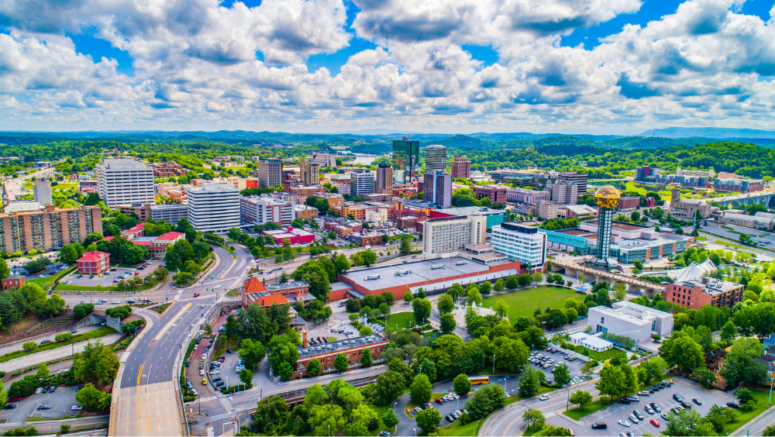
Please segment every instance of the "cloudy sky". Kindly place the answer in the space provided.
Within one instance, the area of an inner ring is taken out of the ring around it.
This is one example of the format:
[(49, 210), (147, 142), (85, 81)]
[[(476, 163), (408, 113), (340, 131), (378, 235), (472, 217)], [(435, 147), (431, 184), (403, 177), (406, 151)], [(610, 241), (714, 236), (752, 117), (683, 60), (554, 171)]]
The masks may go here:
[(382, 128), (421, 132), (500, 132), (635, 133), (655, 127), (698, 126), (775, 129), (775, 24), (773, 0), (340, 0), (0, 0), (0, 130), (207, 130), (236, 129), (305, 132), (340, 132)]

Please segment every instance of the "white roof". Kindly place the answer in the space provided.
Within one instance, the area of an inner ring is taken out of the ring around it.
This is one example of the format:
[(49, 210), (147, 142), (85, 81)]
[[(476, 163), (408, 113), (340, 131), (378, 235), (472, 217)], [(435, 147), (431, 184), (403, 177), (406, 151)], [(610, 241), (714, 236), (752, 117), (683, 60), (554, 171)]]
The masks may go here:
[(12, 202), (5, 206), (5, 213), (18, 212), (24, 212), (37, 211), (41, 209), (40, 203), (36, 202)]
[(590, 346), (601, 349), (602, 348), (609, 347), (614, 344), (610, 342), (599, 337), (590, 335), (585, 333), (577, 333), (572, 335), (571, 334), (571, 339), (578, 340)]
[(675, 282), (696, 281), (709, 274), (717, 270), (715, 264), (709, 259), (700, 264), (693, 262), (690, 265), (683, 269), (668, 272), (668, 276), (672, 278)]

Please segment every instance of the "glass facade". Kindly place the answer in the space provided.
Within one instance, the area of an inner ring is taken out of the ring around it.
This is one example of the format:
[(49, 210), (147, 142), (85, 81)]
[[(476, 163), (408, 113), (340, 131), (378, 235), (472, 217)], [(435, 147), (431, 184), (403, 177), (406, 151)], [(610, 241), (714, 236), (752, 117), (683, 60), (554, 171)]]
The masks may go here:
[[(394, 176), (398, 182), (405, 183), (411, 182), (414, 176), (414, 171), (419, 162), (419, 141), (412, 141), (405, 138), (402, 140), (397, 140), (393, 141), (393, 151), (392, 164), (394, 171)], [(401, 175), (399, 171), (405, 171)]]

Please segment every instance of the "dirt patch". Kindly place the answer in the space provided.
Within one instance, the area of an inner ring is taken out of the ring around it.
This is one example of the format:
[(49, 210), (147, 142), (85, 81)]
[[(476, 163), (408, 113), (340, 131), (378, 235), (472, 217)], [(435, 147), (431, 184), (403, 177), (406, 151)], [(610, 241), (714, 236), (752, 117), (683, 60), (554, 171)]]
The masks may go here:
[(40, 318), (35, 315), (29, 315), (13, 325), (10, 332), (0, 331), (0, 346), (10, 343), (55, 332), (71, 330), (76, 325), (77, 321), (73, 320), (73, 310), (64, 310), (56, 317), (52, 319), (44, 318)]

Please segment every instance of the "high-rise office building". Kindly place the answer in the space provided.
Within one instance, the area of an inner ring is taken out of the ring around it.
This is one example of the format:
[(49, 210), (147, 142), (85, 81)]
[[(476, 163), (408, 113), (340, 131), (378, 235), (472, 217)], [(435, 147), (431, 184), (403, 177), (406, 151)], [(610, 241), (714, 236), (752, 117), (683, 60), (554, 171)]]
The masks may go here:
[(375, 185), (375, 173), (361, 170), (356, 170), (351, 173), (350, 195), (355, 196), (361, 196), (374, 193)]
[(225, 233), (231, 228), (240, 226), (240, 199), (239, 190), (226, 184), (206, 183), (199, 188), (188, 190), (188, 220), (197, 231), (208, 232)]
[(470, 161), (468, 161), (466, 156), (455, 156), (453, 161), (451, 164), (451, 173), (453, 178), (470, 178), (471, 170), (471, 165)]
[(558, 176), (558, 181), (564, 181), (568, 183), (574, 183), (578, 185), (577, 190), (577, 195), (579, 198), (584, 196), (587, 192), (588, 174), (578, 173), (574, 171), (571, 172), (560, 172)]
[(316, 163), (302, 160), (300, 164), (300, 168), (301, 178), (303, 185), (316, 185), (320, 183), (319, 176), (319, 171), (320, 165)]
[(130, 205), (134, 203), (155, 203), (154, 192), (154, 172), (152, 168), (144, 163), (133, 159), (118, 159), (106, 158), (102, 163), (95, 166), (95, 171), (97, 179), (98, 192), (101, 198), (108, 206), (113, 207), (120, 205)]
[(425, 172), (428, 173), (438, 171), (446, 172), (446, 167), (447, 151), (445, 146), (441, 145), (430, 145), (426, 147), (425, 156)]
[(282, 162), (279, 160), (269, 159), (271, 160), (260, 161), (258, 164), (258, 183), (261, 188), (276, 187), (283, 187)]
[(51, 184), (49, 181), (44, 180), (40, 180), (34, 181), (33, 188), (33, 193), (35, 202), (38, 202), (40, 205), (53, 204)]
[(295, 213), (294, 204), (274, 198), (268, 195), (250, 196), (248, 197), (240, 196), (240, 213), (242, 222), (248, 224), (264, 224), (270, 222), (276, 223), (281, 226), (287, 226), (291, 224), (295, 218)]
[(536, 226), (511, 223), (504, 223), (501, 225), (493, 226), (492, 233), (491, 243), (496, 250), (504, 254), (511, 260), (519, 261), (527, 266), (528, 270), (532, 271), (534, 270), (541, 271), (546, 260), (546, 241), (547, 237), (545, 233), (539, 233)]
[(42, 208), (38, 207), (28, 209), (23, 211), (0, 214), (0, 251), (10, 253), (18, 251), (25, 253), (33, 249), (40, 251), (61, 247), (74, 242), (82, 243), (90, 233), (103, 233), (101, 208), (97, 206), (82, 206), (75, 208), (60, 209), (50, 204)]
[(405, 137), (401, 140), (397, 140), (393, 141), (393, 151), (392, 164), (395, 174), (396, 180), (402, 183), (407, 183), (411, 182), (415, 175), (415, 169), (419, 161), (419, 141), (412, 141)]
[(385, 163), (380, 163), (377, 169), (377, 175), (375, 192), (381, 194), (392, 194), (393, 178), (393, 169), (389, 164)]
[(452, 177), (450, 174), (446, 174), (440, 170), (436, 170), (438, 171), (425, 173), (423, 178), (424, 182), (423, 189), (423, 200), (435, 204), (438, 208), (445, 209), (451, 207)]

